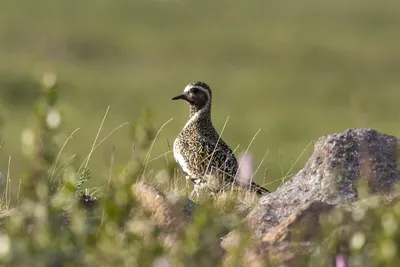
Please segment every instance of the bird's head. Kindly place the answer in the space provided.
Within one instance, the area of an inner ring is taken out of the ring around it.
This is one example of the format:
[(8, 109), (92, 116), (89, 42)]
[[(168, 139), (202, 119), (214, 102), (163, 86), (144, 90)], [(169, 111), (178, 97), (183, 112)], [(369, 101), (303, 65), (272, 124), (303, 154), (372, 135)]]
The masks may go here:
[(171, 99), (174, 100), (183, 99), (189, 103), (191, 107), (191, 111), (196, 112), (203, 109), (204, 108), (210, 108), (211, 106), (211, 101), (212, 95), (210, 87), (205, 83), (200, 81), (196, 81), (191, 83), (186, 86), (183, 93)]

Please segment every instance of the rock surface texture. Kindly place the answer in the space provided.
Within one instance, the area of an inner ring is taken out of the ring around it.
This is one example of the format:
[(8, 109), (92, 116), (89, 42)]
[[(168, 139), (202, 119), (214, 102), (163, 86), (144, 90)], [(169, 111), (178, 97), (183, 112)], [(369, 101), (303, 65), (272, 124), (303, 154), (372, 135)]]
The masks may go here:
[(351, 203), (358, 199), (357, 186), (361, 179), (369, 185), (371, 193), (389, 193), (394, 183), (398, 181), (400, 176), (400, 170), (397, 165), (397, 155), (398, 141), (396, 137), (380, 133), (371, 129), (349, 129), (343, 133), (333, 134), (319, 138), (315, 144), (315, 150), (303, 169), (280, 187), (276, 191), (261, 198), (260, 203), (245, 219), (258, 237), (264, 236), (270, 229), (289, 217), (293, 213), (311, 201), (316, 201), (332, 205)]
[[(226, 251), (233, 251), (242, 244), (251, 241), (256, 245), (247, 248), (243, 256), (247, 266), (268, 266), (273, 263), (285, 264), (279, 266), (296, 266), (296, 255), (310, 255), (317, 244), (321, 227), (321, 217), (332, 213), (336, 209), (343, 208), (351, 210), (355, 207), (362, 205), (364, 199), (360, 199), (357, 191), (360, 182), (367, 185), (372, 197), (382, 197), (389, 202), (395, 199), (400, 199), (399, 193), (392, 190), (400, 177), (400, 170), (397, 164), (398, 156), (398, 138), (369, 129), (350, 129), (342, 133), (329, 135), (318, 139), (313, 153), (302, 170), (281, 186), (276, 191), (262, 197), (257, 205), (245, 216), (245, 221), (254, 232), (254, 236), (244, 235), (238, 230), (234, 230), (221, 239), (215, 247), (211, 247), (209, 251), (220, 251), (215, 254), (219, 257)], [(174, 237), (184, 228), (186, 223), (190, 223), (191, 214), (196, 204), (185, 198), (166, 196), (150, 185), (140, 182), (132, 186), (132, 191), (145, 210), (151, 212), (153, 221), (168, 233), (167, 237), (174, 241)], [(226, 256), (226, 266), (231, 266), (230, 258)]]

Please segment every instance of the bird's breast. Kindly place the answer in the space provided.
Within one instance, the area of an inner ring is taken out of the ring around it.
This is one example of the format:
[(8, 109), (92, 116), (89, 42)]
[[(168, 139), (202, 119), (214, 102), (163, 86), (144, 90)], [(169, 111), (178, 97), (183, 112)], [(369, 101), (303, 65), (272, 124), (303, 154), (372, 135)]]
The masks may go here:
[(189, 167), (188, 160), (184, 155), (182, 151), (183, 151), (184, 147), (183, 149), (181, 142), (178, 137), (174, 142), (173, 149), (173, 151), (174, 157), (176, 161), (181, 167), (184, 173), (185, 172), (187, 175), (191, 176), (192, 174)]

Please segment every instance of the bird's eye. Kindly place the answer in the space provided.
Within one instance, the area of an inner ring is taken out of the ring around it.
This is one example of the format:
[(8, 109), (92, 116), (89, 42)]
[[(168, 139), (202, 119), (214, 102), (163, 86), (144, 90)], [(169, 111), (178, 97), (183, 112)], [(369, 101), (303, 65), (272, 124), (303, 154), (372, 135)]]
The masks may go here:
[(191, 92), (192, 90), (192, 93), (197, 94), (200, 90), (197, 88), (192, 88)]

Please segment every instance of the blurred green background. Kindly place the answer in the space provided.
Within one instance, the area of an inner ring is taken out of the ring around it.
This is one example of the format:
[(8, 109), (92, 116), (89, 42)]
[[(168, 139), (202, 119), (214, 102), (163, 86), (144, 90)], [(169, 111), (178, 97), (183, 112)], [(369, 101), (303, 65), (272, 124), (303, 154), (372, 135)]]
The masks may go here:
[[(39, 80), (45, 71), (57, 74), (64, 131), (67, 135), (77, 128), (81, 128), (67, 147), (67, 152), (81, 154), (81, 161), (88, 153), (107, 106), (111, 105), (102, 136), (124, 122), (135, 122), (145, 107), (152, 111), (154, 125), (157, 129), (170, 118), (175, 118), (161, 131), (150, 158), (163, 154), (188, 119), (188, 109), (185, 103), (170, 101), (192, 80), (206, 81), (213, 89), (213, 122), (220, 132), (228, 116), (230, 117), (222, 137), (234, 148), (239, 145), (238, 152), (245, 150), (257, 131), (262, 128), (250, 149), (257, 165), (268, 149), (267, 158), (255, 180), (262, 182), (265, 165), (269, 167), (267, 179), (271, 182), (284, 176), (310, 142), (325, 134), (339, 132), (351, 127), (369, 127), (394, 135), (400, 135), (400, 114), (398, 106), (400, 99), (400, 2), (394, 0), (372, 1), (367, 0), (339, 1), (313, 0), (251, 1), (167, 1), (119, 1), (3, 0), (0, 11), (0, 113), (4, 121), (0, 133), (5, 143), (0, 152), (0, 171), (6, 173), (8, 157), (12, 155), (11, 172), (13, 179), (22, 178), (25, 161), (21, 151), (20, 133), (32, 124), (34, 102), (40, 91)], [(107, 177), (112, 147), (115, 146), (117, 162), (122, 165), (130, 158), (132, 143), (129, 136), (130, 125), (117, 132), (95, 152), (89, 165), (96, 177), (91, 184), (102, 185)], [(293, 172), (301, 168), (313, 149), (312, 145), (293, 168)], [(162, 158), (151, 163), (157, 169), (166, 160)], [(279, 185), (279, 181), (267, 186), (272, 189)]]

